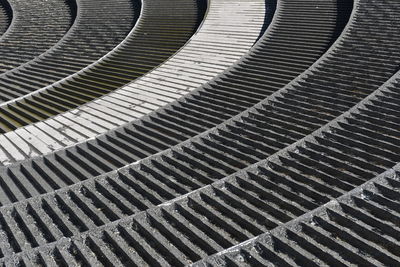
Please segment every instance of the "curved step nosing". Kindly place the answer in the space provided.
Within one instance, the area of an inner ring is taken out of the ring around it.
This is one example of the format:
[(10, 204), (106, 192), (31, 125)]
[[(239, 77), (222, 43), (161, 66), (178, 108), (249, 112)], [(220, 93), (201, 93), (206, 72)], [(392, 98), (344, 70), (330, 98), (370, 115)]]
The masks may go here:
[[(310, 211), (271, 230), (231, 247), (212, 255), (192, 264), (191, 266), (196, 267), (209, 266), (206, 264), (212, 264), (216, 261), (219, 261), (224, 255), (231, 254), (237, 255), (242, 249), (252, 249), (258, 243), (262, 243), (266, 240), (270, 240), (270, 236), (280, 236), (286, 229), (297, 228), (298, 225), (302, 223), (309, 223), (315, 215), (316, 216), (326, 214), (326, 211), (330, 209), (335, 209), (339, 207), (341, 203), (349, 203), (354, 196), (362, 197), (364, 190), (370, 190), (374, 193), (374, 185), (379, 184), (383, 185), (387, 184), (386, 177), (394, 178), (400, 182), (400, 177), (395, 173), (400, 171), (400, 162), (399, 164), (370, 180), (335, 199), (333, 199), (325, 204), (320, 206), (315, 209)], [(400, 75), (396, 76), (400, 77)]]
[[(46, 120), (37, 123), (22, 127), (14, 131), (2, 134), (4, 137), (9, 138), (11, 142), (10, 144), (14, 144), (15, 146), (22, 145), (27, 145), (20, 142), (12, 142), (13, 138), (17, 132), (23, 129), (28, 130), (25, 132), (30, 133), (29, 129), (36, 128), (35, 130), (42, 132), (40, 128), (36, 126), (37, 124), (42, 125), (46, 125), (51, 123), (51, 122), (70, 117), (76, 117), (76, 114), (80, 114), (84, 113), (93, 118), (101, 119), (108, 125), (115, 127), (115, 122), (111, 123), (107, 119), (109, 115), (98, 109), (96, 109), (97, 117), (84, 110), (86, 109), (90, 109), (92, 105), (96, 104), (99, 102), (103, 101), (109, 97), (113, 97), (114, 94), (118, 96), (120, 92), (129, 91), (132, 86), (142, 87), (141, 83), (146, 83), (145, 80), (152, 76), (164, 68), (168, 68), (168, 64), (177, 57), (178, 57), (184, 52), (191, 47), (191, 42), (195, 42), (198, 37), (202, 35), (200, 27), (196, 35), (189, 40), (186, 45), (181, 48), (180, 52), (173, 55), (169, 60), (165, 62), (159, 67), (153, 70), (148, 74), (144, 76), (139, 78), (133, 82), (115, 91), (105, 95), (98, 99), (91, 101), (76, 109), (57, 115)], [(96, 132), (92, 131), (93, 129), (86, 131), (87, 135), (86, 135), (77, 142), (75, 141), (69, 145), (64, 146), (58, 149), (53, 149), (51, 142), (49, 145), (48, 143), (44, 145), (53, 152), (69, 147), (69, 146), (78, 144), (92, 139), (99, 135), (103, 134), (110, 130), (114, 129), (105, 127), (103, 132)], [(122, 127), (130, 121), (128, 120), (135, 120), (139, 118), (136, 116), (137, 112), (133, 109), (128, 112), (132, 112), (128, 119), (120, 120), (117, 123), (117, 127)], [(198, 82), (193, 86), (188, 87), (189, 89), (183, 91), (178, 97), (183, 97), (188, 93), (192, 92), (196, 92), (198, 87), (207, 82), (203, 81), (200, 83)], [(0, 161), (5, 165), (11, 164), (16, 161), (10, 158), (1, 160), (2, 157), (0, 155)], [(233, 64), (232, 66), (239, 64), (234, 60), (240, 60), (240, 56), (235, 56), (235, 59), (230, 59), (229, 62)], [(75, 125), (81, 128), (82, 126), (76, 122), (72, 122), (65, 127), (70, 127), (73, 129)], [(128, 117), (125, 112), (120, 112), (122, 118), (126, 118)], [(217, 70), (212, 75), (218, 75), (224, 72)], [(38, 138), (33, 134), (26, 134), (33, 139)], [(71, 139), (67, 133), (60, 133), (67, 138)], [(218, 2), (215, 0), (211, 0), (211, 5)], [(203, 27), (206, 22), (208, 17), (203, 20)], [(254, 34), (256, 38), (259, 34), (258, 32)], [(224, 66), (228, 67), (229, 63), (225, 63)], [(28, 158), (28, 155), (24, 156), (21, 154), (22, 157)], [(247, 46), (249, 48), (252, 46), (248, 43)], [(38, 156), (43, 156), (47, 154), (45, 153)], [(17, 101), (19, 99), (15, 99), (11, 102)], [(23, 160), (25, 158), (21, 158), (17, 161)], [(261, 2), (257, 0), (253, 3)], [(58, 141), (53, 140), (53, 144)], [(1, 144), (0, 147), (0, 154), (2, 154), (1, 151)], [(47, 88), (51, 88), (54, 85), (52, 85)], [(70, 77), (65, 78), (67, 81)], [(84, 118), (85, 122), (88, 118)], [(266, 31), (269, 32), (269, 27)], [(200, 59), (204, 56), (199, 56)], [(264, 9), (262, 13), (264, 16)], [(167, 90), (168, 85), (165, 86)], [(47, 150), (46, 147), (42, 149)], [(35, 94), (40, 92), (36, 91)], [(225, 58), (223, 55), (221, 58)], [(46, 88), (43, 88), (43, 92)], [(115, 109), (114, 111), (118, 113)], [(243, 55), (246, 53), (242, 53)], [(191, 62), (191, 60), (187, 62)], [(62, 81), (58, 82), (61, 83)], [(26, 96), (22, 97), (25, 98)], [(142, 7), (143, 10), (143, 4)]]
[[(13, 103), (15, 103), (33, 95), (40, 94), (40, 93), (69, 80), (70, 79), (88, 70), (100, 62), (106, 59), (123, 45), (130, 37), (136, 30), (136, 27), (137, 29), (139, 23), (136, 23), (129, 33), (124, 39), (123, 41), (113, 48), (113, 49), (96, 61), (87, 66), (79, 71), (68, 76), (52, 84), (30, 93), (20, 97), (1, 103), (0, 102), (0, 107), (9, 105)], [(142, 3), (139, 18), (136, 20), (139, 22), (142, 16), (143, 10), (143, 3)], [(136, 1), (143, 2), (141, 1), (143, 0), (138, 0)]]
[(16, 21), (15, 18), (16, 18), (18, 13), (14, 8), (12, 4), (9, 0), (5, 0), (7, 1), (10, 8), (11, 15), (11, 22), (7, 29), (0, 38), (0, 43), (5, 37), (10, 34), (10, 32), (14, 29)]
[[(141, 161), (122, 168), (89, 180), (87, 180), (83, 182), (77, 183), (67, 188), (63, 188), (55, 192), (60, 192), (65, 190), (69, 190), (72, 188), (78, 187), (82, 185), (82, 184), (89, 183), (93, 182), (94, 180), (98, 180), (110, 175), (110, 173), (113, 177), (115, 174), (116, 176), (119, 171), (123, 172), (129, 168), (133, 166), (137, 165), (141, 162), (145, 162), (151, 160), (149, 158), (141, 160)], [(232, 179), (230, 178), (237, 174), (233, 174), (216, 182), (198, 189), (187, 194), (162, 204), (153, 209), (157, 209), (161, 207), (165, 207), (167, 205), (172, 205), (173, 202), (177, 201), (181, 201), (182, 199), (187, 197), (193, 194), (196, 194), (202, 190), (206, 190), (214, 185), (222, 183), (226, 181), (226, 179)], [(146, 213), (148, 211), (143, 211), (145, 212), (140, 212), (127, 218), (124, 218), (117, 221), (115, 221), (107, 225), (115, 225), (129, 220), (134, 217), (139, 217)], [(161, 152), (155, 155), (157, 155), (161, 153), (167, 153), (173, 149), (172, 147), (172, 149)], [(102, 227), (97, 228), (97, 230), (102, 229), (103, 229), (103, 225)], [(345, 32), (343, 31), (341, 36), (344, 36)], [(156, 156), (152, 156), (153, 159), (158, 157)], [(92, 233), (91, 229), (90, 231), (85, 233)], [(55, 242), (54, 244), (60, 244), (56, 242)], [(186, 141), (190, 143), (190, 140)], [(60, 241), (58, 242), (62, 242), (64, 241)], [(37, 248), (35, 249), (39, 249), (41, 248)], [(180, 145), (176, 146), (177, 147)]]
[[(70, 37), (70, 36), (76, 28), (79, 22), (82, 15), (80, 12), (81, 7), (81, 1), (83, 0), (72, 0), (76, 2), (76, 16), (73, 23), (70, 27), (66, 33), (60, 40), (47, 50), (43, 53), (36, 57), (20, 65), (19, 66), (8, 71), (0, 74), (0, 78), (5, 77), (10, 73), (16, 72), (26, 67), (40, 59), (44, 57), (48, 54), (54, 51), (59, 45), (65, 41), (65, 39)], [(8, 101), (0, 103), (0, 107), (12, 102), (13, 101)], [(18, 97), (20, 98), (15, 98), (18, 99), (23, 97)]]

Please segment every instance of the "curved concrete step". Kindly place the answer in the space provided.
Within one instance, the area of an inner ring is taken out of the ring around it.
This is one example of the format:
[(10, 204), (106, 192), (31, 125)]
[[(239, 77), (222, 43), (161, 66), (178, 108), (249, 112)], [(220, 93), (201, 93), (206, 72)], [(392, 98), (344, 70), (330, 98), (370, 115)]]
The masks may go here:
[[(43, 88), (0, 107), (0, 131), (5, 132), (36, 122), (77, 107), (112, 91), (133, 80), (145, 74), (166, 60), (186, 43), (195, 31), (203, 16), (204, 1), (188, 0), (178, 0), (160, 3), (150, 0), (143, 2), (143, 9), (141, 18), (133, 31), (125, 41), (111, 52), (95, 63), (68, 77), (47, 87)], [(165, 13), (166, 9), (177, 10), (176, 13)]]
[(8, 1), (9, 0), (3, 0), (1, 1), (0, 2), (0, 36), (2, 36), (8, 29), (11, 23), (13, 16), (12, 8), (11, 7)]
[(123, 0), (105, 1), (79, 0), (77, 3), (77, 15), (74, 23), (66, 34), (53, 46), (40, 55), (25, 63), (5, 73), (0, 74), (0, 107), (25, 95), (49, 85), (77, 72), (94, 62), (109, 52), (125, 39), (132, 28), (140, 14), (140, 0)]
[[(212, 181), (214, 177), (206, 178), (206, 174), (202, 177), (198, 176), (192, 178), (187, 176), (184, 172), (188, 172), (189, 168), (182, 169), (173, 164), (172, 162), (170, 171), (164, 169), (158, 177), (157, 173), (160, 169), (156, 169), (167, 162), (162, 161), (166, 158), (163, 156), (163, 160), (159, 161), (161, 165), (154, 162), (155, 168), (148, 169), (147, 167), (141, 168), (143, 166), (148, 163), (148, 160), (143, 161), (146, 163), (140, 163), (140, 169), (135, 176), (136, 182), (132, 183), (127, 182), (135, 187), (135, 191), (137, 190), (141, 191), (138, 196), (132, 189), (132, 191), (123, 193), (122, 191), (125, 186), (112, 186), (113, 189), (108, 188), (109, 192), (114, 192), (109, 194), (103, 190), (101, 193), (92, 195), (90, 190), (102, 188), (104, 186), (96, 183), (92, 184), (93, 181), (81, 183), (58, 191), (56, 193), (64, 194), (60, 197), (56, 196), (52, 193), (39, 200), (38, 198), (34, 200), (39, 206), (35, 204), (36, 210), (40, 209), (42, 213), (43, 198), (47, 199), (43, 201), (52, 201), (50, 205), (53, 207), (65, 207), (70, 206), (72, 211), (68, 214), (79, 214), (79, 218), (81, 218), (81, 222), (76, 222), (75, 226), (73, 226), (63, 219), (61, 219), (71, 226), (67, 228), (69, 229), (68, 238), (73, 234), (79, 234), (79, 232), (89, 229), (93, 229), (95, 232), (95, 228), (100, 226), (105, 223), (112, 221), (118, 218), (122, 218), (127, 215), (139, 212), (153, 206), (169, 200), (174, 197), (185, 192), (190, 192), (190, 188), (195, 189), (202, 184)], [(96, 208), (105, 207), (107, 202), (113, 206), (105, 212), (109, 215), (103, 215), (100, 213), (96, 213), (100, 217), (90, 219), (91, 215), (87, 216), (79, 209), (80, 203), (91, 203), (90, 205), (84, 204), (84, 210), (89, 214), (94, 214), (93, 212)], [(128, 196), (124, 193), (133, 194), (132, 203), (128, 204), (129, 202), (123, 201), (122, 198), (113, 198), (118, 202), (119, 200), (123, 202), (118, 204), (112, 203), (112, 195), (116, 196), (119, 194), (126, 196)], [(23, 250), (30, 246), (35, 247), (38, 243), (44, 244), (46, 240), (41, 240), (36, 242), (28, 241), (27, 245), (24, 248), (18, 247), (17, 250)], [(175, 177), (170, 177), (169, 183), (166, 181), (161, 181), (166, 170), (171, 175), (181, 175), (182, 179)], [(47, 173), (46, 171), (40, 170), (44, 165), (39, 166), (35, 164), (37, 168), (34, 170), (43, 173)], [(131, 174), (126, 173), (127, 177), (125, 181), (131, 180)], [(68, 179), (73, 177), (65, 173), (64, 178)], [(98, 199), (93, 201), (85, 201), (92, 197), (96, 198)], [(102, 161), (103, 166), (98, 166), (101, 168), (107, 164), (106, 161)], [(76, 189), (81, 191), (74, 191), (71, 195), (69, 189), (75, 190)], [(198, 171), (196, 166), (192, 166), (193, 171)], [(47, 176), (46, 180), (50, 181), (54, 176), (51, 177)], [(53, 239), (58, 240), (60, 237), (54, 237), (47, 240)], [(102, 151), (97, 151), (98, 155), (102, 154), (104, 150)], [(137, 181), (141, 185), (135, 186), (134, 185)], [(93, 153), (89, 153), (92, 160), (93, 159)], [(45, 184), (36, 180), (41, 186)], [(156, 188), (161, 189), (157, 192), (153, 191)], [(72, 201), (64, 202), (71, 197)], [(82, 223), (82, 227), (75, 227), (81, 223)], [(167, 182), (169, 184), (164, 186), (163, 182)], [(116, 180), (122, 177), (117, 175)], [(203, 170), (205, 170), (210, 167), (206, 166)], [(15, 175), (14, 168), (11, 172)], [(97, 168), (92, 170), (92, 171), (96, 171), (99, 169)], [(83, 185), (86, 188), (82, 190), (81, 189)], [(125, 210), (123, 211), (117, 209), (121, 208)], [(103, 197), (102, 193), (107, 194)], [(48, 210), (47, 206), (43, 209)], [(91, 165), (86, 162), (87, 166)], [(155, 182), (159, 179), (159, 183)], [(122, 208), (124, 205), (126, 209)], [(136, 209), (134, 206), (137, 204)], [(94, 167), (94, 164), (90, 166)], [(80, 167), (84, 167), (82, 164)], [(19, 181), (23, 181), (18, 178)], [(53, 202), (55, 200), (57, 204)], [(14, 233), (14, 230), (10, 231)], [(210, 254), (210, 251), (206, 252)], [(115, 195), (115, 190), (117, 190)], [(168, 163), (171, 163), (169, 160)], [(57, 236), (61, 233), (58, 233)], [(148, 172), (148, 174), (144, 173)], [(152, 199), (145, 199), (150, 198)]]
[[(244, 1), (236, 1), (212, 0), (206, 17), (200, 29), (178, 53), (156, 69), (131, 83), (101, 98), (72, 110), (44, 121), (30, 125), (4, 135), (16, 149), (28, 145), (29, 140), (41, 140), (31, 145), (39, 147), (32, 148), (39, 155), (70, 146), (94, 137), (118, 126), (139, 118), (152, 111), (192, 91), (224, 71), (248, 51), (260, 35), (264, 20), (270, 20), (274, 6), (272, 2), (269, 6), (270, 10), (265, 10), (265, 4), (263, 0)], [(21, 136), (23, 132), (23, 139), (16, 139), (11, 136)], [(56, 135), (48, 134), (55, 131), (60, 132)], [(25, 154), (21, 159), (30, 157)], [(265, 18), (266, 11), (269, 17)], [(11, 157), (9, 163), (14, 161)]]
[(48, 1), (43, 1), (35, 0), (31, 1), (15, 0), (10, 0), (9, 3), (12, 9), (13, 17), (11, 24), (6, 31), (0, 38), (0, 73), (4, 73), (30, 60), (39, 55), (54, 45), (63, 37), (70, 27), (75, 19), (75, 10), (76, 4), (75, 0), (66, 1), (62, 0)]

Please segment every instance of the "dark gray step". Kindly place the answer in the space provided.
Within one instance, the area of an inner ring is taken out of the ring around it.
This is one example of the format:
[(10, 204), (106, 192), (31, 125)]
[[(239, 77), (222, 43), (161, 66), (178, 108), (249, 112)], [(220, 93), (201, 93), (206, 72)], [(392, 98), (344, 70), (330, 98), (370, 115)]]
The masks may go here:
[[(77, 2), (77, 10), (79, 13), (76, 20), (69, 30), (57, 44), (49, 49), (39, 56), (25, 63), (20, 66), (0, 75), (0, 86), (1, 100), (6, 102), (25, 95), (34, 91), (40, 89), (71, 75), (102, 57), (111, 50), (123, 40), (129, 32), (135, 23), (140, 13), (140, 4), (135, 1), (128, 0), (124, 1), (98, 1), (96, 2), (84, 0)], [(49, 60), (51, 62), (56, 59), (62, 60), (50, 68), (46, 67)], [(70, 68), (71, 64), (75, 67)]]
[[(124, 43), (107, 55), (107, 60), (111, 60), (119, 63), (132, 62), (134, 65), (125, 68), (121, 67), (115, 70), (110, 69), (111, 64), (107, 63), (105, 60), (101, 60), (90, 66), (49, 87), (12, 102), (8, 102), (7, 106), (3, 106), (0, 112), (4, 120), (10, 119), (9, 131), (28, 124), (49, 118), (71, 108), (68, 104), (49, 98), (45, 93), (49, 91), (55, 90), (54, 86), (61, 88), (70, 81), (78, 81), (81, 85), (74, 90), (80, 91), (80, 88), (85, 89), (89, 89), (87, 85), (106, 89), (106, 92), (110, 92), (126, 84), (148, 72), (160, 64), (167, 59), (183, 45), (193, 34), (197, 28), (202, 18), (204, 3), (196, 1), (183, 1), (175, 3), (156, 4), (151, 1), (143, 2), (143, 12), (139, 21), (133, 32), (124, 41)], [(42, 99), (48, 103), (53, 102), (57, 105), (57, 109), (43, 111), (38, 105), (33, 105), (30, 101), (34, 96), (38, 102)], [(25, 85), (24, 92), (33, 91), (26, 87), (27, 80), (32, 80), (31, 74), (22, 73), (17, 77), (13, 78), (20, 83), (16, 86), (24, 87), (21, 83)], [(17, 123), (9, 115), (9, 109), (15, 106), (19, 106), (18, 114), (25, 119), (26, 123), (21, 121)], [(180, 14), (176, 13), (166, 14), (160, 18), (158, 13), (174, 5), (183, 12)], [(132, 26), (132, 21), (116, 15), (104, 14), (114, 19), (120, 19), (124, 26)], [(168, 28), (156, 27), (156, 25), (162, 26), (175, 20), (175, 24)], [(96, 98), (95, 96), (88, 95), (84, 102), (87, 102)], [(164, 50), (164, 54), (152, 54), (156, 51)], [(154, 26), (160, 30), (149, 33)], [(124, 12), (129, 12), (132, 5), (129, 6)], [(35, 88), (39, 88), (39, 84), (32, 84)], [(32, 117), (30, 113), (37, 115)], [(110, 31), (114, 32), (113, 26)]]

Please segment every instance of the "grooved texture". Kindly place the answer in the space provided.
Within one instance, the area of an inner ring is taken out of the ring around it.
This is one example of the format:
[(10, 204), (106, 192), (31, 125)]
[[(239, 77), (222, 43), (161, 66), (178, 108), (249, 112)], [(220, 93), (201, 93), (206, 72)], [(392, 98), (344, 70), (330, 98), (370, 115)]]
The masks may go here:
[(67, 1), (63, 0), (46, 1), (36, 0), (29, 1), (21, 0), (10, 0), (9, 3), (12, 9), (13, 15), (12, 22), (6, 33), (1, 36), (0, 41), (0, 73), (4, 73), (11, 70), (41, 54), (58, 42), (69, 29), (75, 18), (73, 7), (76, 4), (74, 0)]
[[(141, 76), (159, 65), (184, 45), (196, 30), (202, 16), (201, 9), (202, 1), (190, 1), (180, 0), (159, 2), (155, 0), (148, 0), (143, 3), (143, 13), (135, 29), (124, 43), (108, 55), (89, 67), (51, 86), (8, 104), (0, 107), (0, 131), (5, 132), (45, 119), (78, 106), (112, 91), (124, 85)], [(169, 9), (174, 9), (178, 12), (165, 12)]]
[[(25, 140), (29, 137), (41, 140), (31, 144), (39, 155), (81, 142), (128, 122), (138, 119), (147, 114), (192, 91), (224, 71), (249, 50), (266, 25), (268, 25), (274, 13), (275, 1), (271, 0), (266, 1), (262, 0), (243, 1), (239, 0), (234, 1), (214, 0), (210, 3), (209, 11), (201, 27), (182, 49), (166, 62), (154, 70), (131, 83), (87, 104), (39, 123), (34, 124), (15, 131), (17, 136), (21, 136), (20, 132), (23, 131), (24, 141), (14, 139), (13, 132), (4, 134), (17, 149), (30, 143)], [(48, 131), (54, 130), (55, 125), (60, 125), (56, 128), (58, 135), (49, 134)], [(30, 157), (22, 153), (23, 157)], [(15, 161), (11, 157), (9, 162)]]
[[(25, 95), (47, 86), (77, 72), (106, 54), (122, 41), (132, 28), (140, 12), (140, 1), (122, 0), (107, 1), (101, 0), (97, 1), (85, 0), (81, 0), (77, 2), (77, 17), (70, 29), (57, 44), (40, 55), (20, 66), (0, 75), (0, 101), (5, 103), (0, 103), (0, 106), (5, 106), (11, 100)], [(64, 91), (53, 95), (54, 99), (62, 98), (69, 91)], [(18, 110), (13, 109), (12, 114), (18, 118)]]
[(4, 0), (0, 1), (0, 36), (4, 34), (10, 26), (11, 22), (13, 16), (11, 7), (8, 1), (9, 0)]
[(255, 239), (250, 242), (234, 247), (195, 264), (192, 266), (235, 266), (288, 265), (294, 266), (351, 265), (378, 266), (382, 265), (393, 266), (398, 264), (400, 257), (399, 253), (400, 249), (398, 222), (400, 218), (399, 211), (400, 182), (398, 168), (374, 179), (357, 189), (336, 200), (278, 228)]
[[(18, 252), (38, 247), (46, 248), (45, 244), (57, 241), (57, 246), (78, 246), (73, 251), (79, 250), (83, 257), (79, 255), (69, 256), (78, 261), (99, 261), (105, 265), (111, 263), (118, 264), (139, 263), (180, 265), (193, 262), (261, 233), (283, 221), (289, 220), (292, 216), (277, 212), (277, 219), (265, 210), (252, 211), (240, 203), (241, 191), (227, 194), (216, 188), (206, 186), (222, 177), (217, 170), (222, 168), (227, 172), (234, 172), (234, 160), (217, 162), (210, 157), (199, 160), (200, 155), (195, 149), (211, 150), (204, 145), (186, 145), (178, 152), (166, 152), (155, 160), (150, 159), (110, 176), (99, 177), (41, 197), (4, 207), (4, 210), (12, 208), (17, 216), (11, 216), (10, 220), (23, 220), (31, 215), (26, 213), (31, 205), (35, 213), (54, 226), (50, 233), (46, 234), (48, 222), (41, 227), (29, 228), (28, 224), (21, 223), (10, 227), (8, 239), (17, 240), (14, 235), (20, 227), (24, 228), (23, 235), (23, 245), (14, 246), (11, 251)], [(50, 168), (42, 169), (45, 165), (50, 166), (50, 160), (40, 166), (35, 162), (35, 173), (48, 174), (64, 164), (63, 170), (55, 174), (62, 179), (56, 181), (54, 175), (47, 175), (45, 180), (35, 180), (34, 188), (44, 192), (53, 190), (64, 182), (70, 184), (79, 182), (66, 172), (76, 170), (75, 174), (85, 173), (85, 177), (114, 167), (110, 164), (118, 164), (117, 157), (108, 157), (103, 161), (98, 155), (108, 155), (109, 150), (89, 146), (93, 151), (78, 148), (77, 152), (86, 157), (85, 164), (73, 165), (59, 157), (54, 157), (63, 164), (54, 165)], [(202, 189), (176, 203), (163, 203), (200, 188)], [(19, 195), (14, 195), (15, 199), (32, 194), (26, 190)], [(77, 160), (79, 157), (67, 151), (68, 158)], [(128, 246), (138, 254), (122, 252)], [(10, 168), (8, 174), (14, 177), (17, 169)], [(237, 211), (231, 211), (231, 204), (240, 206)], [(330, 36), (320, 44), (329, 44)], [(336, 10), (335, 4), (331, 1), (331, 9)], [(293, 214), (301, 214), (302, 209), (298, 209)], [(269, 221), (265, 226), (262, 217)], [(243, 216), (234, 216), (239, 214), (245, 209)], [(315, 16), (320, 16), (321, 12), (314, 12)], [(225, 146), (210, 149), (215, 151)], [(87, 249), (95, 252), (86, 254)], [(69, 239), (59, 239), (64, 235)], [(141, 212), (151, 208), (147, 213)], [(259, 220), (252, 221), (253, 216)], [(228, 221), (233, 223), (226, 227)], [(162, 204), (160, 208), (153, 207)], [(60, 249), (64, 254), (66, 249)], [(15, 192), (14, 188), (9, 192)]]
[[(351, 2), (346, 2), (339, 9), (334, 0), (326, 3), (326, 10), (323, 14), (317, 7), (322, 4), (318, 2), (311, 8), (307, 4), (304, 9), (300, 9), (301, 3), (293, 3), (297, 9), (285, 8), (286, 2), (282, 2), (282, 6), (276, 16), (291, 18), (302, 17), (309, 12), (310, 20), (304, 19), (304, 28), (292, 28), (291, 20), (276, 20), (266, 34), (252, 50), (248, 55), (230, 70), (188, 96), (133, 123), (94, 140), (67, 150), (72, 152), (78, 150), (86, 150), (87, 146), (103, 146), (103, 140), (107, 143), (108, 157), (113, 157), (117, 168), (132, 162), (161, 151), (217, 125), (257, 103), (289, 82), (306, 69), (325, 52), (332, 42), (332, 38), (340, 32), (347, 20)], [(3, 152), (2, 162), (6, 165), (14, 161), (41, 154), (41, 147), (26, 143), (15, 131), (3, 137), (4, 142), (3, 151), (12, 151), (8, 154)], [(75, 117), (62, 118), (51, 125), (62, 133), (65, 132), (76, 139), (83, 139), (80, 135), (85, 134), (90, 135), (91, 130), (81, 127), (73, 129), (64, 126)], [(53, 129), (48, 129), (53, 137), (53, 144), (55, 148), (60, 148), (59, 143), (70, 143), (66, 137)], [(326, 22), (314, 30), (322, 35), (318, 39), (310, 39), (309, 28), (315, 24), (311, 21), (318, 18)], [(305, 53), (291, 42), (300, 41), (314, 43), (313, 49)], [(336, 15), (341, 9), (345, 11), (339, 19)], [(40, 124), (42, 132), (46, 130), (46, 125)], [(18, 142), (19, 148), (14, 145), (16, 139), (23, 140)], [(30, 126), (29, 131), (37, 130)], [(97, 127), (91, 123), (90, 128)], [(280, 46), (280, 52), (275, 48)], [(56, 153), (62, 155), (65, 151)], [(282, 56), (282, 60), (276, 59)], [(122, 161), (118, 160), (122, 156)], [(51, 155), (46, 158), (54, 157)]]
[[(397, 265), (400, 260), (399, 209), (400, 186), (399, 171), (400, 135), (398, 125), (400, 102), (400, 56), (397, 50), (400, 40), (399, 19), (400, 3), (393, 1), (362, 0), (348, 1), (282, 0), (278, 4), (273, 21), (266, 33), (244, 57), (221, 75), (183, 98), (138, 120), (84, 143), (41, 157), (3, 167), (0, 180), (0, 263), (6, 265), (181, 266), (191, 264), (195, 266), (326, 265)], [(5, 148), (3, 162), (11, 155)]]

